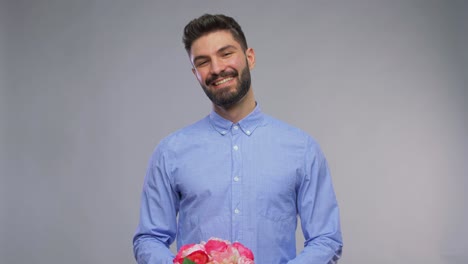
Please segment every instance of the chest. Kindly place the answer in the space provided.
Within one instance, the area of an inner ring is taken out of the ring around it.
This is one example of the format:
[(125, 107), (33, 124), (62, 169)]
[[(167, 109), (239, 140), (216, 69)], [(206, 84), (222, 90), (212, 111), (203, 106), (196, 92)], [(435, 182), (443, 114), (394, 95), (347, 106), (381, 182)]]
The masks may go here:
[(173, 180), (175, 187), (182, 201), (199, 201), (205, 199), (220, 199), (235, 190), (242, 190), (243, 195), (249, 195), (253, 199), (264, 197), (275, 197), (279, 199), (294, 198), (297, 185), (302, 177), (303, 167), (303, 150), (301, 145), (289, 140), (260, 136), (254, 137), (220, 137), (215, 140), (202, 140), (189, 144), (181, 151), (176, 154), (176, 167), (174, 171)]

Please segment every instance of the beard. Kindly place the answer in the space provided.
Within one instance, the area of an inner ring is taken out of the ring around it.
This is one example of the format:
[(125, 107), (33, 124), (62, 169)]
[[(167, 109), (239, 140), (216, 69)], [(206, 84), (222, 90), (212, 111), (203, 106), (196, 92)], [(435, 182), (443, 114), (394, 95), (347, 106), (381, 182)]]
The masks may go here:
[(207, 96), (212, 102), (214, 104), (221, 107), (229, 107), (237, 103), (242, 100), (249, 90), (251, 85), (251, 80), (250, 71), (247, 65), (242, 71), (240, 77), (239, 82), (236, 87), (234, 91), (231, 91), (231, 87), (226, 87), (214, 90), (210, 90), (208, 87), (210, 83), (220, 77), (230, 77), (237, 78), (239, 75), (237, 69), (229, 72), (222, 72), (216, 75), (213, 75), (208, 78), (205, 85), (201, 84), (201, 86)]

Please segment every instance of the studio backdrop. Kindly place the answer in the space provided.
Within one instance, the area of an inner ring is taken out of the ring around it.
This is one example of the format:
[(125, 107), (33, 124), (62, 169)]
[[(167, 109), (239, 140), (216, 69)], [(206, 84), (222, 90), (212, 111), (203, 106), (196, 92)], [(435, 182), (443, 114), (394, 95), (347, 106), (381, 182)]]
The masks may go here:
[[(252, 73), (252, 86), (259, 104), (265, 112), (306, 131), (319, 142), (327, 157), (340, 208), (344, 243), (342, 264), (387, 263), (468, 264), (468, 214), (466, 190), (468, 186), (468, 36), (468, 2), (436, 0), (356, 1), (148, 1), (99, 0), (66, 1), (52, 0), (5, 0), (0, 2), (0, 210), (0, 263), (14, 264), (87, 263), (134, 263), (131, 240), (137, 226), (141, 190), (149, 158), (157, 143), (170, 133), (208, 115), (211, 106), (191, 71), (191, 65), (181, 42), (182, 30), (188, 21), (205, 13), (224, 13), (237, 19), (245, 31), (249, 45), (256, 51), (257, 64)], [(297, 242), (298, 252), (302, 249), (304, 240), (299, 228)]]

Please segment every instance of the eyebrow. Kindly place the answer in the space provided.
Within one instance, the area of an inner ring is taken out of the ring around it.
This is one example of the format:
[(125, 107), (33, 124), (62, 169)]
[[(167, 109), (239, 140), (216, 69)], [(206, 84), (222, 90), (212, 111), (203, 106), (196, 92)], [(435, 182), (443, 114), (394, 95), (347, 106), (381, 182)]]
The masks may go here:
[(218, 50), (217, 53), (221, 53), (226, 50), (232, 48), (237, 50), (237, 46), (236, 48), (234, 45), (227, 45), (223, 47)]
[[(236, 49), (237, 51), (237, 47), (233, 45), (227, 45), (225, 46), (224, 46), (219, 49), (218, 49), (216, 53), (218, 53), (218, 54), (223, 52), (228, 49)], [(207, 55), (200, 55), (195, 57), (194, 56), (193, 63), (195, 64), (197, 60), (209, 58), (208, 57)]]

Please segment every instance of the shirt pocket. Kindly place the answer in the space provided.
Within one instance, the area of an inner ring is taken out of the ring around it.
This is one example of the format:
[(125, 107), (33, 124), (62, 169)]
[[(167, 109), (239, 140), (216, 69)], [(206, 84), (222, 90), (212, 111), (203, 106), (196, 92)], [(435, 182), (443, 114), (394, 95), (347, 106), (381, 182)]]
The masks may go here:
[(268, 175), (263, 176), (261, 183), (256, 195), (257, 209), (260, 215), (272, 221), (278, 221), (289, 220), (296, 217), (296, 203), (295, 180), (294, 175), (288, 174), (269, 173)]
[(290, 199), (285, 199), (286, 201), (282, 199), (277, 197), (273, 198), (269, 195), (260, 193), (257, 200), (257, 206), (259, 214), (263, 217), (269, 220), (276, 222), (282, 222), (286, 221), (288, 222), (293, 219), (296, 219), (296, 208), (294, 202), (288, 201)]

